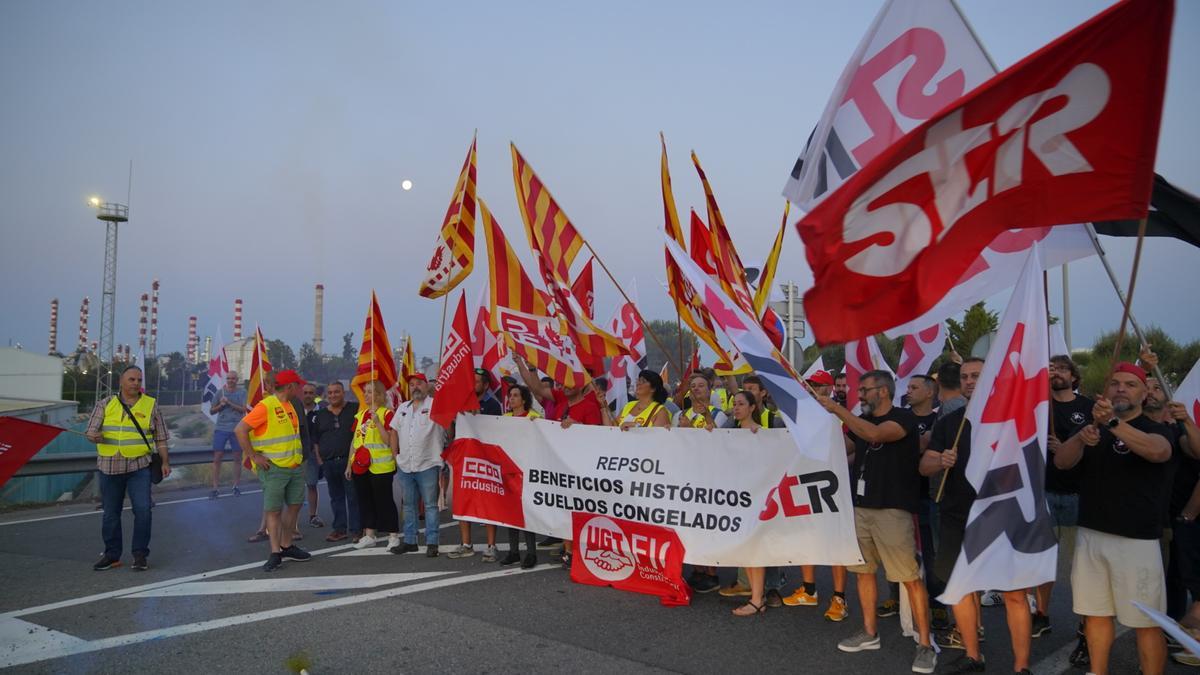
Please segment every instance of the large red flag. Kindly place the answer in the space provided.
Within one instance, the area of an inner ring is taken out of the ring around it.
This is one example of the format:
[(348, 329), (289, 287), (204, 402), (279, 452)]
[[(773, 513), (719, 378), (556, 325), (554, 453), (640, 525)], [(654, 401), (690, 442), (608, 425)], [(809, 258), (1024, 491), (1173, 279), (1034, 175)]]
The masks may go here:
[(479, 403), (474, 391), (474, 370), (471, 349), (470, 327), (468, 322), (465, 301), (465, 293), (461, 293), (451, 329), (447, 336), (442, 355), (441, 368), (438, 375), (435, 394), (430, 413), (430, 419), (448, 429), (459, 412), (479, 411)]
[(0, 486), (2, 486), (37, 453), (65, 430), (60, 428), (11, 417), (0, 417)]
[(595, 320), (594, 301), (594, 294), (593, 257), (589, 259), (572, 284), (571, 293), (582, 307), (588, 319)]
[(1173, 3), (1160, 0), (1125, 0), (993, 78), (897, 141), (822, 202), (797, 224), (816, 283), (805, 297), (806, 312), (819, 343), (846, 342), (910, 321), (935, 305), (989, 243), (1004, 230), (1119, 218), (1141, 218), (1147, 214), (1167, 67)]

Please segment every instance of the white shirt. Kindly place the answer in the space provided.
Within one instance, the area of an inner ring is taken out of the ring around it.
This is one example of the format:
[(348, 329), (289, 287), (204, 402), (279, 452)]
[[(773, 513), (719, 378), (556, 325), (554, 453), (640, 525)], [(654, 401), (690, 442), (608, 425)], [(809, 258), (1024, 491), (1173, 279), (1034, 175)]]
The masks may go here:
[(430, 419), (429, 414), (432, 404), (432, 397), (427, 397), (420, 406), (414, 408), (414, 401), (409, 401), (401, 404), (397, 409), (390, 425), (397, 432), (398, 440), (397, 466), (400, 472), (415, 473), (442, 465), (441, 454), (445, 445), (445, 430)]

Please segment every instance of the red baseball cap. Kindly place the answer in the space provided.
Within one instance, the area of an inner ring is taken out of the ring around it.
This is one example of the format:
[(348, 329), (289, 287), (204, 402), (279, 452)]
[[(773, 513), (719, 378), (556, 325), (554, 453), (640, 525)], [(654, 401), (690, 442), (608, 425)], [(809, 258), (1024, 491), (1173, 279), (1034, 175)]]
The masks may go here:
[(289, 384), (298, 384), (302, 386), (307, 384), (307, 382), (301, 378), (295, 370), (288, 369), (288, 370), (279, 371), (275, 376), (275, 382), (276, 386), (283, 386)]
[(408, 380), (414, 379), (418, 379), (422, 381), (427, 383), (428, 380), (425, 374), (421, 372), (416, 372), (408, 375)]
[(1145, 385), (1147, 380), (1146, 371), (1138, 366), (1129, 362), (1123, 362), (1118, 363), (1113, 370), (1114, 374), (1120, 372), (1132, 374), (1136, 377)]
[(834, 385), (834, 378), (828, 371), (818, 370), (809, 377), (808, 376), (807, 381), (814, 384), (826, 386), (830, 386)]

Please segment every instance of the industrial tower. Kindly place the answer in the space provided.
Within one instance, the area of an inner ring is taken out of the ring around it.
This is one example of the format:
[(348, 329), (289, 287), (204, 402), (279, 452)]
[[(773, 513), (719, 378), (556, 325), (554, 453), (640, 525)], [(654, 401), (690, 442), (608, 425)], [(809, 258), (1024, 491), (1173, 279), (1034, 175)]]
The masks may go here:
[(93, 198), (90, 203), (97, 211), (97, 219), (106, 222), (106, 239), (100, 324), (100, 335), (98, 343), (98, 355), (101, 370), (97, 373), (96, 398), (97, 402), (114, 393), (112, 371), (114, 359), (114, 345), (117, 263), (118, 224), (128, 221), (128, 206), (115, 203), (102, 202), (97, 198)]

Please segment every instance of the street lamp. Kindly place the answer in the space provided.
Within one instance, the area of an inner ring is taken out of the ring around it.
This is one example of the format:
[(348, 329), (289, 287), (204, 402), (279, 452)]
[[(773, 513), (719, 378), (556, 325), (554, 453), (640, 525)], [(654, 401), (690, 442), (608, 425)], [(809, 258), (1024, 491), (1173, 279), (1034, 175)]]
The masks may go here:
[(111, 367), (114, 355), (116, 274), (117, 270), (117, 245), (118, 223), (128, 222), (128, 205), (104, 202), (99, 196), (93, 196), (88, 199), (88, 204), (96, 210), (96, 218), (106, 223), (106, 237), (100, 329), (100, 337), (97, 352), (101, 363), (108, 366), (108, 370), (98, 372), (96, 391), (97, 401), (113, 392)]

